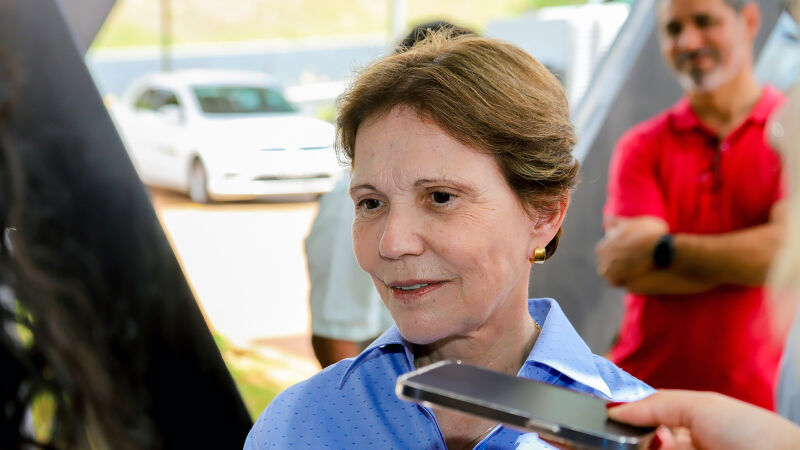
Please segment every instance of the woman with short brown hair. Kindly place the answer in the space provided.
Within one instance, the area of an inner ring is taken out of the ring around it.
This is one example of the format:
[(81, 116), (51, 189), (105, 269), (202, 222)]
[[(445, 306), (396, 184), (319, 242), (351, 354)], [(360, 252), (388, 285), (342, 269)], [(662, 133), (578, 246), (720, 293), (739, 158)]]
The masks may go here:
[(398, 375), (446, 358), (545, 382), (613, 401), (640, 399), (652, 390), (588, 349), (553, 299), (527, 299), (529, 273), (533, 262), (543, 262), (555, 252), (571, 189), (576, 182), (578, 165), (570, 153), (575, 139), (563, 90), (555, 78), (538, 62), (512, 45), (486, 38), (435, 33), (405, 53), (389, 56), (364, 69), (340, 101), (339, 150), (352, 167), (350, 190), (356, 209), (353, 230), (354, 251), (360, 266), (369, 274), (396, 324), (356, 358), (346, 359), (280, 394), (266, 409), (248, 436), (245, 448), (302, 446), (344, 448), (538, 448), (546, 445), (534, 433), (524, 434), (488, 421), (399, 401), (393, 393)]

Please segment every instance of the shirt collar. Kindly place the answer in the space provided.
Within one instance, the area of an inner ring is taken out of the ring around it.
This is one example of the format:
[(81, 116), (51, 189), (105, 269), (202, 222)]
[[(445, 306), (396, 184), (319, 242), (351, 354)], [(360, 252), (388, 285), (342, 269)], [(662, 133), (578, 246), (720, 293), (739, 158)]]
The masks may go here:
[(387, 354), (394, 350), (396, 351), (402, 349), (405, 353), (411, 367), (413, 367), (413, 353), (411, 349), (411, 344), (404, 339), (400, 333), (396, 325), (394, 325), (386, 331), (374, 341), (354, 359), (349, 362), (349, 365), (342, 376), (338, 385), (339, 390), (342, 388), (353, 371), (367, 361)]
[(595, 356), (571, 324), (556, 301), (552, 299), (534, 299), (529, 301), (529, 308), (534, 319), (541, 325), (541, 331), (530, 354), (519, 374), (524, 376), (526, 371), (538, 364), (552, 368), (575, 381), (602, 393), (610, 398), (612, 395), (609, 387), (601, 375), (595, 363)]
[[(776, 89), (769, 85), (765, 85), (762, 89), (761, 96), (747, 118), (743, 123), (751, 121), (757, 124), (761, 124), (765, 123), (776, 106), (782, 100), (782, 94)], [(687, 131), (703, 127), (703, 125), (697, 115), (692, 109), (688, 98), (684, 97), (675, 104), (669, 111), (673, 126), (678, 130), (683, 131)]]
[[(536, 365), (542, 365), (553, 369), (575, 381), (598, 391), (610, 398), (612, 393), (595, 365), (594, 355), (571, 324), (554, 299), (529, 299), (529, 312), (540, 325), (541, 331), (531, 352), (518, 375), (523, 376)], [(385, 332), (354, 359), (350, 361), (338, 385), (340, 390), (354, 370), (367, 361), (402, 349), (409, 363), (409, 371), (413, 366), (413, 354), (410, 344), (403, 338), (395, 325)]]

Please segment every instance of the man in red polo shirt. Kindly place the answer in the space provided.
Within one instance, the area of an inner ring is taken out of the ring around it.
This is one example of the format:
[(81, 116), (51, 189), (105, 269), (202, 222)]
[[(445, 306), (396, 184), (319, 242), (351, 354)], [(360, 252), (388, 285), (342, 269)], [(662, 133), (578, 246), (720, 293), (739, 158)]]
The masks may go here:
[(610, 283), (627, 288), (626, 307), (618, 341), (609, 356), (616, 364), (655, 387), (714, 390), (773, 410), (773, 386), (784, 337), (773, 328), (763, 285), (768, 268), (782, 240), (782, 213), (779, 157), (766, 144), (764, 134), (765, 121), (783, 98), (773, 87), (760, 86), (753, 73), (753, 44), (761, 18), (757, 3), (739, 0), (659, 0), (657, 4), (662, 53), (687, 94), (675, 106), (630, 130), (620, 139), (610, 166), (608, 197), (604, 212), (606, 234), (597, 246), (598, 270)]

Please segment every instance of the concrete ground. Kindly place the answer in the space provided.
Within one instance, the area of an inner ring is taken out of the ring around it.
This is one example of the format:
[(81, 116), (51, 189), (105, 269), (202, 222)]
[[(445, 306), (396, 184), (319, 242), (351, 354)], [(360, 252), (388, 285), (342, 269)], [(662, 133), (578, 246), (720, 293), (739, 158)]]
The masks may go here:
[(307, 298), (309, 285), (302, 243), (316, 214), (317, 206), (313, 199), (300, 197), (248, 202), (223, 203), (200, 205), (192, 203), (183, 195), (154, 189), (152, 195), (154, 206), (211, 328), (241, 350), (257, 354), (278, 362), (270, 370), (270, 378), (281, 385), (287, 386), (312, 375), (320, 369), (310, 345), (310, 318)]

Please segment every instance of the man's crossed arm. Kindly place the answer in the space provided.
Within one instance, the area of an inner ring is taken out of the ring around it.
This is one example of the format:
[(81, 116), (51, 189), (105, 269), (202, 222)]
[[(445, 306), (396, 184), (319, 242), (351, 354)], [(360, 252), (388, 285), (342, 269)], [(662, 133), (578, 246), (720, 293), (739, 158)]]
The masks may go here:
[(764, 283), (773, 259), (781, 245), (784, 228), (785, 205), (781, 202), (773, 206), (769, 221), (764, 224), (732, 232), (710, 235), (686, 234), (673, 234), (674, 253), (670, 266), (664, 269), (656, 268), (653, 263), (653, 253), (658, 240), (669, 231), (667, 224), (663, 219), (654, 216), (614, 217), (606, 220), (606, 234), (596, 247), (598, 272), (612, 284), (640, 294), (683, 294), (703, 292), (721, 284), (756, 286)]

